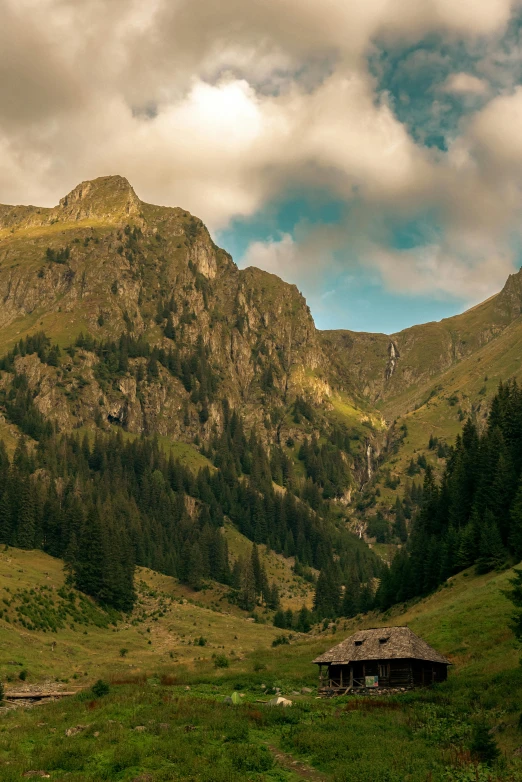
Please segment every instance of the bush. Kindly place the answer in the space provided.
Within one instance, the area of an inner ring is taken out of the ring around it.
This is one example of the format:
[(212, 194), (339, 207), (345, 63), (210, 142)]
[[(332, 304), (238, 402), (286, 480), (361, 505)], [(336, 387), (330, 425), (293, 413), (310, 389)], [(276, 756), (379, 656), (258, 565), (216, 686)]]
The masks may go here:
[(94, 696), (99, 698), (108, 695), (110, 691), (110, 687), (108, 683), (100, 679), (92, 686), (91, 690)]
[(280, 645), (287, 645), (289, 644), (289, 640), (288, 636), (284, 635), (278, 635), (272, 642), (272, 647), (276, 647)]
[(214, 665), (216, 669), (221, 668), (228, 668), (229, 666), (229, 661), (227, 657), (223, 654), (220, 654), (215, 657), (214, 661)]
[(470, 748), (473, 756), (483, 763), (489, 765), (499, 757), (500, 752), (495, 740), (490, 733), (488, 725), (483, 722), (479, 722), (474, 726), (472, 741)]
[(270, 770), (273, 766), (274, 762), (269, 750), (265, 747), (252, 744), (245, 744), (234, 749), (234, 753), (232, 759), (233, 764), (236, 770), (243, 772), (262, 772)]
[(120, 651), (120, 655), (122, 658), (126, 656), (128, 652), (128, 649), (126, 648), (121, 648)]
[(28, 675), (28, 671), (26, 669), (22, 669), (19, 674), (19, 678), (21, 681), (25, 681), (26, 680)]
[(0, 682), (0, 704), (2, 704), (4, 700), (5, 694), (4, 686), (2, 682)]

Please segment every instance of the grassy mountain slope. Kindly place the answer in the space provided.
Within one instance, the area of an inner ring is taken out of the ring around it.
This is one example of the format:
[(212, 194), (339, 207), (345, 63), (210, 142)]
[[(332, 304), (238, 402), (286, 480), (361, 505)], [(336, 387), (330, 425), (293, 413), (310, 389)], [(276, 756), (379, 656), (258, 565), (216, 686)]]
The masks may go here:
[[(387, 419), (391, 420), (410, 410), (423, 399), (423, 394), (441, 378), (450, 377), (452, 369), (475, 356), (481, 355), (486, 364), (498, 353), (505, 353), (505, 347), (501, 340), (506, 335), (509, 344), (519, 322), (522, 305), (522, 272), (511, 276), (500, 293), (460, 315), (437, 322), (422, 324), (391, 335), (358, 333), (345, 331), (325, 331), (320, 337), (332, 351), (340, 372), (355, 384), (359, 393), (376, 403)], [(511, 368), (507, 360), (499, 369), (503, 377)]]
[[(273, 630), (225, 615), (222, 619), (207, 610), (188, 604), (170, 609), (151, 631), (151, 647), (133, 627), (137, 639), (124, 659), (118, 653), (128, 629), (87, 630), (92, 659), (77, 666), (89, 676), (62, 684), (68, 687), (105, 676), (113, 682), (111, 694), (98, 700), (91, 694), (4, 716), (0, 730), (0, 763), (5, 780), (18, 779), (23, 770), (42, 769), (61, 779), (132, 779), (149, 774), (155, 779), (234, 780), (295, 780), (299, 778), (364, 782), (462, 782), (466, 780), (517, 782), (522, 775), (519, 722), (522, 669), (518, 664), (519, 652), (509, 628), (510, 605), (504, 594), (511, 572), (476, 577), (471, 571), (456, 576), (429, 598), (379, 617), (369, 616), (337, 623), (333, 636), (330, 632), (268, 649)], [(435, 688), (391, 699), (336, 699), (326, 702), (313, 699), (317, 673), (310, 660), (358, 628), (406, 623), (453, 661), (448, 682)], [(59, 678), (69, 678), (76, 665), (79, 644), (53, 635), (59, 641), (53, 653), (29, 632), (20, 638), (18, 646), (2, 652), (2, 671), (17, 672), (20, 668), (5, 664), (9, 655), (30, 656), (32, 665)], [(469, 751), (475, 724), (485, 719), (502, 753), (497, 764), (490, 769), (474, 765)], [(270, 709), (259, 703), (267, 700), (266, 687), (277, 686), (295, 702), (291, 710)], [(224, 644), (231, 660), (229, 669), (215, 670), (209, 651)], [(22, 577), (37, 578), (43, 566), (26, 553)], [(204, 625), (211, 647), (186, 647), (186, 638), (200, 635)], [(223, 698), (235, 688), (243, 694), (242, 704), (234, 709), (223, 704)], [(160, 639), (167, 637), (178, 661), (170, 659)], [(63, 739), (65, 729), (81, 724), (78, 736)], [(310, 695), (294, 695), (304, 684), (313, 688)], [(236, 655), (229, 654), (233, 632)], [(170, 750), (175, 736), (176, 752)]]
[[(518, 373), (521, 338), (522, 273), (512, 276), (498, 295), (458, 317), (414, 327), (394, 335), (318, 332), (301, 293), (275, 276), (254, 268), (238, 270), (229, 255), (215, 246), (203, 224), (184, 210), (144, 204), (124, 178), (115, 176), (82, 183), (52, 209), (0, 206), (0, 291), (4, 304), (0, 317), (0, 336), (3, 353), (25, 336), (43, 330), (63, 348), (57, 362), (42, 361), (36, 353), (16, 356), (10, 370), (0, 373), (0, 391), (7, 399), (18, 377), (25, 375), (35, 407), (64, 431), (122, 430), (126, 439), (146, 434), (158, 436), (164, 448), (196, 471), (210, 462), (200, 452), (224, 423), (224, 403), (241, 413), (247, 432), (254, 426), (272, 453), (277, 445), (293, 463), (296, 484), (303, 486), (307, 470), (297, 454), (304, 439), (315, 435), (319, 447), (330, 446), (334, 428), (341, 426), (351, 442), (342, 444), (341, 458), (350, 469), (350, 482), (337, 497), (337, 525), (351, 520), (354, 497), (368, 477), (367, 445), (385, 465), (376, 478), (384, 507), (392, 505), (395, 495), (388, 479), (403, 481), (408, 463), (422, 453), (438, 465), (436, 453), (426, 451), (430, 434), (451, 443), (468, 413), (482, 417), (497, 381)], [(12, 454), (18, 433), (8, 415), (0, 423), (0, 432)], [(172, 355), (172, 366), (160, 361), (153, 373), (144, 347)], [(122, 355), (118, 341), (123, 333), (140, 348), (133, 355)], [(90, 339), (65, 353), (82, 331)]]
[[(37, 407), (64, 430), (111, 421), (136, 434), (155, 433), (191, 444), (196, 435), (206, 440), (213, 428), (222, 424), (222, 399), (241, 412), (248, 424), (257, 426), (271, 442), (283, 443), (289, 438), (300, 439), (314, 429), (305, 418), (299, 425), (293, 419), (293, 402), (303, 396), (316, 407), (315, 429), (321, 434), (335, 422), (357, 427), (364, 421), (372, 427), (374, 419), (340, 388), (307, 306), (296, 287), (254, 267), (240, 271), (227, 253), (215, 246), (202, 222), (181, 209), (154, 206), (141, 202), (125, 178), (114, 176), (81, 183), (53, 209), (0, 206), (0, 295), (3, 301), (0, 323), (1, 353), (11, 349), (21, 338), (41, 330), (63, 349), (74, 343), (81, 331), (98, 341), (117, 340), (123, 332), (158, 349), (177, 351), (180, 361), (192, 361), (201, 339), (208, 353), (215, 391), (202, 400), (178, 377), (173, 377), (161, 367), (158, 378), (140, 377), (147, 361), (132, 358), (127, 371), (117, 367), (100, 368), (100, 360), (89, 349), (77, 351), (74, 357), (62, 356), (59, 367), (44, 366), (34, 354), (17, 360), (16, 372), (27, 374)], [(0, 376), (0, 384), (10, 382)]]
[[(0, 554), (1, 635), (0, 680), (22, 684), (17, 678), (21, 670), (28, 670), (28, 684), (67, 679), (69, 684), (81, 685), (87, 676), (87, 681), (111, 674), (136, 673), (158, 667), (184, 664), (193, 667), (211, 661), (212, 654), (241, 655), (260, 646), (269, 646), (279, 632), (270, 624), (259, 624), (249, 620), (247, 614), (228, 602), (226, 587), (212, 583), (210, 589), (196, 593), (169, 577), (143, 568), (136, 570), (138, 601), (129, 620), (104, 612), (74, 590), (65, 589), (64, 598), (60, 593), (64, 586), (63, 562), (41, 552), (11, 549)], [(42, 618), (50, 625), (38, 630), (30, 629), (33, 617)], [(76, 614), (64, 612), (70, 604), (69, 595), (75, 595)], [(194, 645), (200, 637), (206, 638), (205, 646)], [(120, 654), (121, 649), (128, 650), (124, 659)], [(56, 622), (56, 633), (49, 627)], [(21, 617), (29, 627), (20, 625)]]
[[(388, 456), (385, 461), (385, 467), (391, 470), (392, 475), (402, 478), (403, 484), (407, 468), (412, 459), (416, 460), (421, 453), (438, 471), (445, 462), (438, 458), (436, 452), (428, 449), (430, 434), (447, 444), (453, 444), (455, 438), (462, 430), (463, 420), (470, 416), (482, 426), (487, 415), (490, 402), (500, 383), (515, 377), (519, 382), (522, 377), (522, 366), (520, 359), (522, 352), (522, 322), (519, 317), (497, 337), (435, 378), (432, 382), (409, 389), (395, 400), (406, 412), (398, 417), (394, 428), (395, 436), (406, 426), (406, 433), (396, 453)], [(387, 505), (395, 500), (394, 492), (386, 488), (380, 479), (382, 502)]]

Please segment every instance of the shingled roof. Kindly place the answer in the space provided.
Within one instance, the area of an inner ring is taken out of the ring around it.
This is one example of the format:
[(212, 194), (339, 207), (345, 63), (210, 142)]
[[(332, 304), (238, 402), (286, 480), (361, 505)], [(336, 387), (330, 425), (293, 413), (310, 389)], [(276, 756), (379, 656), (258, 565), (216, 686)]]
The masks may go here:
[(313, 662), (318, 664), (323, 663), (346, 664), (353, 661), (396, 659), (414, 659), (447, 664), (451, 664), (447, 659), (437, 652), (406, 626), (377, 628), (359, 631), (328, 651), (316, 658)]

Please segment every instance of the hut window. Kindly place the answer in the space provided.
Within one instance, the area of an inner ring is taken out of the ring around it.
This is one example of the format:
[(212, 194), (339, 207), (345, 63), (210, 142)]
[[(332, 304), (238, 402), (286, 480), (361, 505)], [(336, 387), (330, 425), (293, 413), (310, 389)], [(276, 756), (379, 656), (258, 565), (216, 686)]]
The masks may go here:
[(381, 645), (387, 643), (387, 642), (389, 639), (389, 637), (384, 637), (379, 639), (379, 642)]
[(363, 640), (357, 640), (353, 643), (355, 643), (355, 646), (362, 646), (363, 642)]

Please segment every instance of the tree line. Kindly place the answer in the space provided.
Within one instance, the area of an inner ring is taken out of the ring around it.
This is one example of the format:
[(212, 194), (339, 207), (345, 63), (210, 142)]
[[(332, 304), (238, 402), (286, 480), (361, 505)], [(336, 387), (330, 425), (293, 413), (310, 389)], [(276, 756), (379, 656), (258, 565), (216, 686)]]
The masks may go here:
[[(14, 376), (0, 391), (0, 403), (10, 421), (39, 445), (33, 447), (21, 441), (11, 461), (3, 450), (0, 502), (3, 512), (0, 530), (0, 542), (28, 548), (37, 547), (65, 559), (77, 586), (106, 603), (122, 608), (133, 604), (132, 574), (135, 563), (175, 576), (196, 589), (205, 578), (214, 578), (238, 590), (247, 576), (230, 562), (221, 530), (225, 516), (250, 540), (296, 560), (296, 570), (324, 569), (335, 559), (343, 579), (365, 584), (380, 573), (380, 562), (364, 543), (348, 532), (329, 498), (341, 494), (350, 479), (345, 451), (349, 449), (349, 434), (334, 428), (326, 445), (306, 440), (301, 455), (308, 477), (304, 481), (294, 475), (294, 464), (288, 452), (279, 445), (266, 446), (253, 428), (247, 433), (240, 415), (223, 400), (222, 426), (202, 445), (196, 437), (195, 444), (212, 464), (195, 475), (172, 459), (150, 438), (134, 439), (97, 430), (89, 437), (63, 434), (38, 411), (26, 375), (14, 372), (17, 357), (36, 353), (44, 363), (60, 362), (60, 351), (42, 332), (22, 340), (0, 361), (0, 368)], [(215, 399), (219, 380), (210, 366), (208, 350), (200, 337), (191, 355), (182, 357), (176, 347), (166, 351), (126, 332), (118, 340), (100, 341), (83, 334), (66, 350), (72, 357), (79, 348), (93, 352), (100, 358), (95, 372), (105, 383), (129, 371), (156, 376), (159, 363), (180, 379), (193, 398), (201, 403), (200, 419), (211, 399)], [(258, 586), (255, 591), (267, 605), (278, 605), (274, 593)], [(147, 363), (129, 364), (134, 358), (145, 358)], [(251, 598), (242, 599), (244, 605), (251, 604)]]
[(522, 559), (522, 392), (515, 380), (500, 385), (492, 402), (485, 429), (481, 432), (470, 418), (466, 423), (453, 448), (449, 448), (445, 469), (441, 480), (437, 481), (430, 466), (426, 468), (420, 509), (412, 523), (408, 543), (395, 557), (390, 568), (384, 571), (376, 598), (377, 605), (383, 610), (398, 602), (429, 593), (450, 576), (473, 565), (480, 574)]
[(136, 563), (176, 577), (197, 590), (208, 577), (236, 589), (241, 606), (249, 610), (259, 597), (268, 607), (277, 608), (279, 595), (255, 563), (231, 563), (222, 529), (226, 515), (249, 539), (296, 558), (305, 566), (320, 567), (338, 551), (346, 568), (357, 573), (376, 570), (373, 558), (361, 556), (360, 546), (354, 551), (351, 536), (328, 523), (291, 492), (279, 493), (273, 486), (268, 455), (254, 433), (246, 438), (238, 415), (233, 413), (211, 449), (216, 467), (205, 467), (195, 475), (163, 450), (154, 438), (124, 438), (122, 432), (87, 435), (47, 433), (31, 448), (22, 437), (11, 460), (2, 442), (0, 449), (0, 543), (29, 549), (38, 548), (65, 560), (75, 586), (102, 602), (124, 611), (130, 609), (134, 603), (133, 574)]

